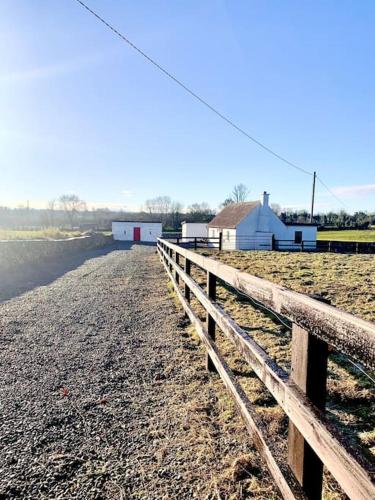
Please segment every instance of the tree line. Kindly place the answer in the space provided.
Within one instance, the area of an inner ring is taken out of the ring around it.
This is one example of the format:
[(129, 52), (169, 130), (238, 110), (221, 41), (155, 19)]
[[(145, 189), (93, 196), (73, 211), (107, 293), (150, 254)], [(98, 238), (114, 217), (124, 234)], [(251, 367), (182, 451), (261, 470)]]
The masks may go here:
[[(142, 208), (139, 212), (132, 212), (124, 210), (111, 210), (107, 208), (89, 210), (85, 201), (75, 194), (63, 194), (59, 198), (49, 201), (45, 209), (33, 209), (25, 207), (14, 208), (0, 207), (0, 227), (9, 228), (52, 227), (105, 229), (110, 230), (112, 219), (153, 220), (162, 222), (165, 231), (180, 231), (182, 221), (193, 222), (210, 222), (217, 212), (209, 206), (206, 202), (194, 203), (185, 208), (182, 203), (173, 199), (169, 196), (158, 196), (145, 201)], [(319, 213), (314, 216), (314, 222), (323, 228), (352, 229), (364, 229), (375, 225), (375, 212), (369, 212), (360, 211), (350, 214), (342, 210), (338, 212)], [(309, 222), (309, 213), (305, 210), (282, 210), (278, 204), (270, 205), (280, 218), (286, 223)], [(233, 203), (243, 202), (247, 200), (250, 192), (246, 185), (238, 183), (220, 205), (219, 209)]]
[[(353, 214), (350, 214), (343, 210), (336, 212), (331, 211), (327, 213), (321, 213), (315, 214), (313, 218), (315, 223), (322, 227), (338, 229), (366, 229), (371, 226), (375, 226), (375, 212), (370, 212), (358, 211)], [(309, 222), (309, 213), (305, 210), (301, 210), (299, 211), (281, 211), (279, 215), (282, 220), (287, 223), (304, 222)]]

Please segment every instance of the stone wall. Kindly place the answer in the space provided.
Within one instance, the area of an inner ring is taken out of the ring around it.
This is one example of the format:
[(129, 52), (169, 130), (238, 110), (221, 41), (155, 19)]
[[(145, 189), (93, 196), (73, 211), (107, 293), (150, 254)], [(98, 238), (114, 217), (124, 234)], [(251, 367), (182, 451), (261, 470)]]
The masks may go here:
[(15, 267), (26, 265), (39, 264), (46, 260), (51, 260), (78, 253), (82, 251), (94, 249), (109, 245), (113, 243), (113, 237), (100, 234), (91, 235), (61, 240), (18, 240), (0, 241), (0, 271), (8, 271)]

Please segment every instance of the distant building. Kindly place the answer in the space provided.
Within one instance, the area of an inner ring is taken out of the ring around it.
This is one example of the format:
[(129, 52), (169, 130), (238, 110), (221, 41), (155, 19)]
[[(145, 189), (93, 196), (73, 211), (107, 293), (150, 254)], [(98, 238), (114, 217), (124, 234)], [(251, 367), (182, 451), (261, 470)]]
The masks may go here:
[(312, 224), (287, 224), (281, 221), (269, 206), (269, 194), (264, 191), (260, 201), (253, 201), (227, 205), (208, 225), (208, 236), (212, 238), (222, 234), (222, 249), (228, 249), (249, 250), (253, 249), (260, 250), (270, 250), (274, 248), (285, 250), (294, 250), (302, 248), (312, 250), (316, 248), (317, 226)]
[(208, 235), (208, 224), (206, 223), (185, 222), (185, 221), (181, 223), (182, 229), (182, 238), (207, 237)]
[(131, 241), (156, 242), (158, 238), (162, 235), (162, 222), (146, 222), (123, 220), (117, 220), (112, 222), (112, 232), (114, 240), (125, 241)]

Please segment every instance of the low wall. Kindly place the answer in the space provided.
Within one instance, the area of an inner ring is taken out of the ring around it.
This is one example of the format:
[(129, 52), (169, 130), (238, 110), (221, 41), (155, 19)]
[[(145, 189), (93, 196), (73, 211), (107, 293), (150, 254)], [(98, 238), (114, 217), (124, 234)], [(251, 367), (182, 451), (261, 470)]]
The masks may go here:
[(100, 234), (85, 236), (60, 240), (18, 240), (0, 241), (0, 271), (9, 271), (17, 267), (24, 265), (29, 265), (41, 263), (46, 260), (52, 260), (84, 251), (98, 248), (112, 244), (113, 240), (112, 236), (107, 236)]

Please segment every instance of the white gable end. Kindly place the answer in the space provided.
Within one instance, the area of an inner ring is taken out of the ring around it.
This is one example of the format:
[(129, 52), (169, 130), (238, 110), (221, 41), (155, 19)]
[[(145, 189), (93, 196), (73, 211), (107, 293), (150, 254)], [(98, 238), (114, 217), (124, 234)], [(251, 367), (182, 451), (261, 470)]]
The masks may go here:
[[(237, 249), (242, 250), (249, 249), (270, 250), (273, 248), (278, 248), (286, 250), (301, 249), (316, 249), (316, 234), (317, 230), (316, 226), (310, 225), (285, 225), (269, 205), (269, 196), (265, 191), (262, 195), (260, 203), (252, 202), (247, 202), (251, 207), (249, 205), (249, 213), (233, 225), (233, 217), (228, 217), (228, 211), (222, 211), (215, 219), (211, 227), (209, 227), (209, 237), (217, 237), (222, 234), (223, 249)], [(242, 211), (246, 204), (233, 205), (232, 214), (237, 210)], [(217, 221), (222, 224), (217, 227), (213, 226)], [(228, 227), (224, 224), (228, 223)], [(306, 242), (305, 246), (302, 242)]]

